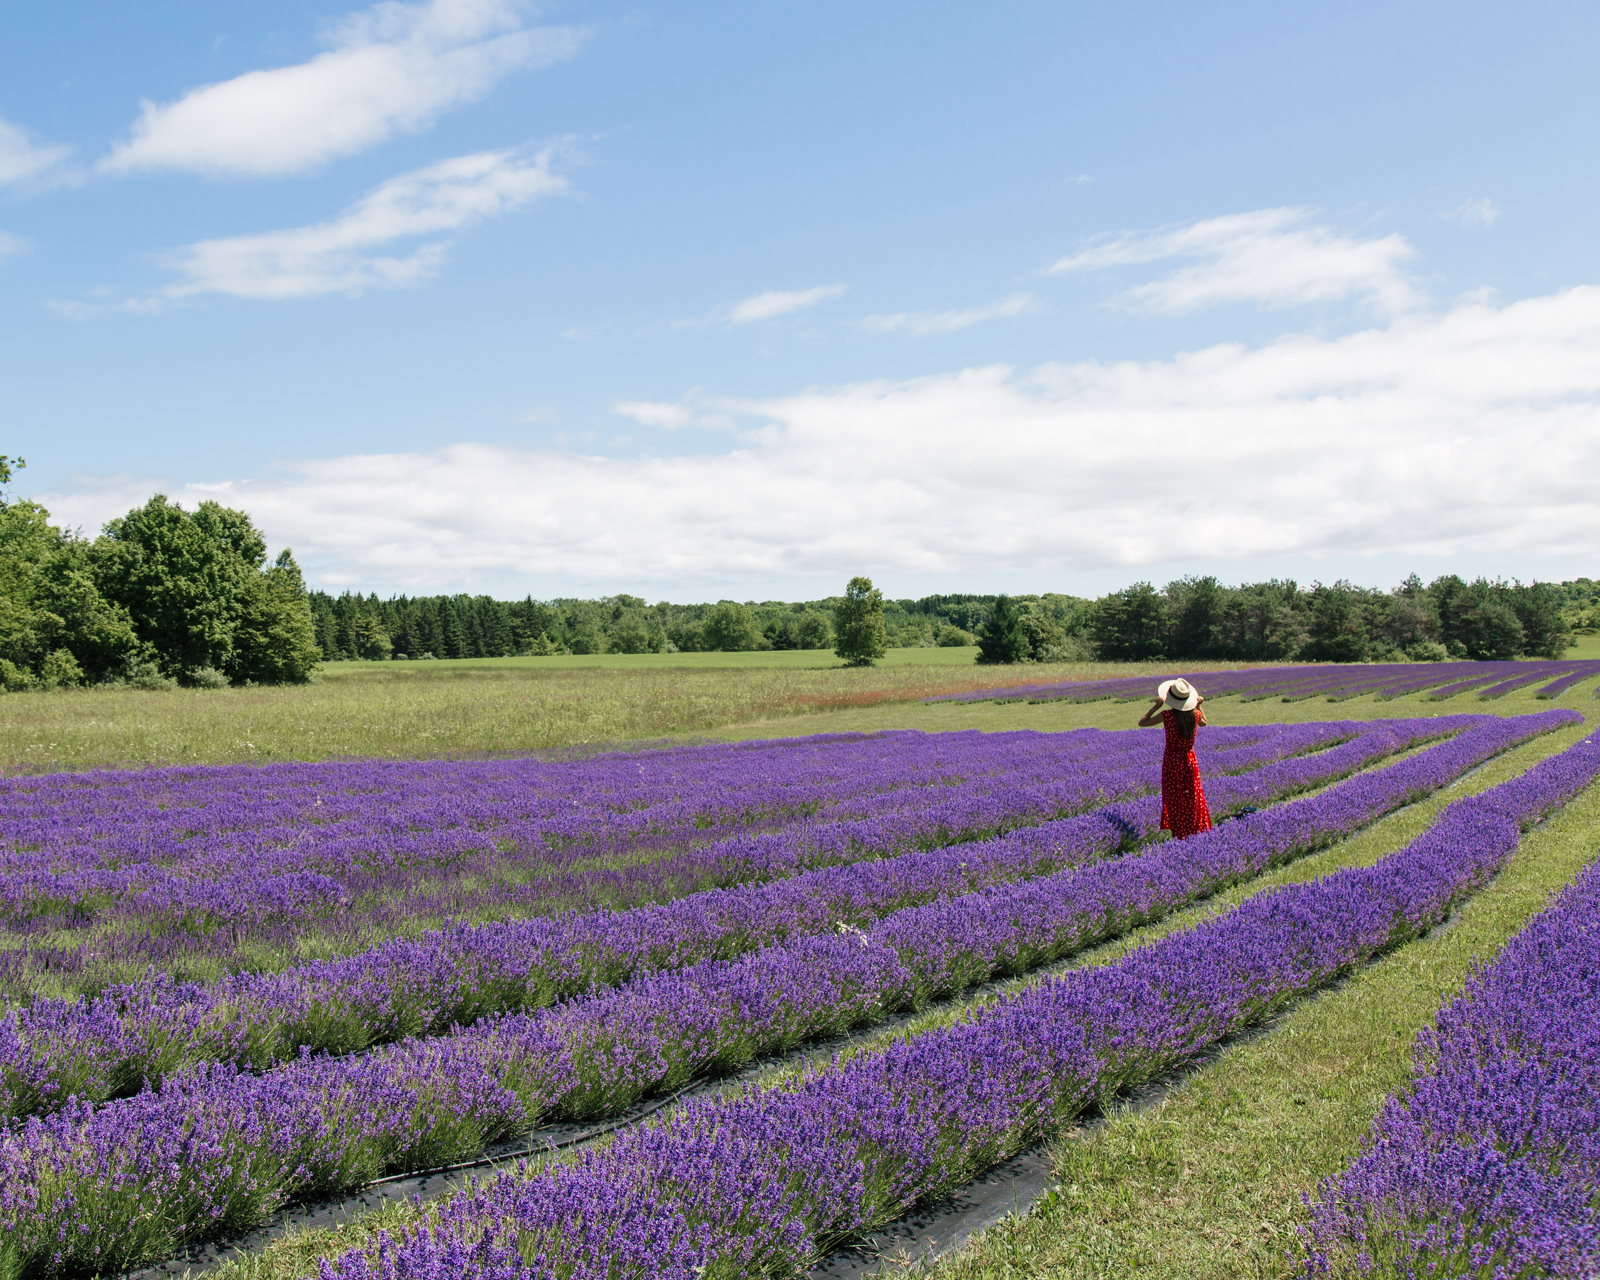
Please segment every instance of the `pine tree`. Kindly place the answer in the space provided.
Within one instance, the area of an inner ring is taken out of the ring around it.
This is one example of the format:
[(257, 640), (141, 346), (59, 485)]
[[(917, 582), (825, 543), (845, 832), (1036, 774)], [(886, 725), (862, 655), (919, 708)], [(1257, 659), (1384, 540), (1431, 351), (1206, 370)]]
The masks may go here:
[(462, 627), (456, 610), (451, 600), (443, 597), (439, 602), (438, 609), (442, 651), (435, 651), (438, 656), (456, 659), (468, 656)]
[(1018, 612), (1006, 594), (996, 599), (988, 620), (978, 630), (978, 662), (984, 664), (1009, 664), (1023, 661), (1030, 652), (1029, 637)]

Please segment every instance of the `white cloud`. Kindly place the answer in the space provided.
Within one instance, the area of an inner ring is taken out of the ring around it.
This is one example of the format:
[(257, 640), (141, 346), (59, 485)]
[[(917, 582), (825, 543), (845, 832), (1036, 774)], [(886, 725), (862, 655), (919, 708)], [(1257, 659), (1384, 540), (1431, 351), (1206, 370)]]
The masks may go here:
[(847, 290), (845, 285), (829, 285), (794, 291), (767, 291), (748, 298), (734, 305), (728, 315), (731, 324), (744, 324), (776, 317), (808, 308), (826, 300), (842, 295)]
[(917, 335), (937, 334), (955, 332), (993, 319), (1014, 317), (1035, 308), (1035, 301), (1029, 293), (1015, 294), (988, 306), (941, 312), (905, 312), (867, 316), (860, 322), (864, 328), (885, 332), (902, 331)]
[(6, 258), (19, 255), (27, 250), (27, 242), (14, 234), (0, 229), (0, 262), (3, 262)]
[(1418, 295), (1400, 266), (1414, 254), (1410, 244), (1399, 234), (1364, 240), (1309, 223), (1310, 209), (1276, 208), (1216, 218), (1173, 229), (1113, 235), (1051, 265), (1049, 273), (1066, 273), (1177, 259), (1196, 259), (1195, 264), (1123, 293), (1122, 301), (1135, 308), (1175, 314), (1218, 303), (1254, 301), (1274, 308), (1347, 298), (1362, 298), (1382, 312), (1397, 313), (1418, 305)]
[[(1473, 303), (1330, 340), (1297, 336), (1256, 348), (1227, 344), (1162, 360), (1048, 365), (1023, 374), (999, 365), (918, 379), (815, 389), (771, 400), (625, 406), (633, 418), (696, 426), (708, 412), (744, 424), (726, 451), (658, 458), (586, 457), (559, 451), (461, 443), (429, 453), (355, 455), (290, 463), (291, 480), (239, 480), (217, 496), (250, 511), (278, 546), (289, 542), (324, 582), (412, 590), (461, 590), (476, 582), (616, 584), (772, 581), (859, 572), (967, 579), (1148, 565), (1316, 557), (1558, 554), (1600, 560), (1600, 287), (1583, 287), (1498, 308)], [(91, 525), (119, 509), (65, 494), (46, 505)]]
[(452, 232), (470, 223), (512, 211), (540, 197), (565, 191), (566, 180), (550, 171), (551, 150), (528, 158), (507, 150), (457, 157), (389, 180), (335, 218), (311, 226), (198, 242), (168, 256), (169, 264), (185, 278), (163, 290), (162, 298), (181, 298), (210, 292), (257, 299), (296, 298), (406, 286), (428, 276), (442, 259), (447, 243), (436, 238), (401, 256), (383, 255), (381, 248), (394, 242)]
[(0, 118), (0, 185), (24, 182), (41, 178), (64, 162), (71, 149), (61, 146), (42, 146), (33, 142), (26, 131)]
[(616, 413), (633, 419), (643, 425), (672, 430), (689, 425), (692, 419), (692, 414), (689, 408), (681, 404), (662, 402), (619, 401), (613, 407)]
[(1502, 211), (1489, 198), (1468, 199), (1454, 210), (1438, 215), (1443, 218), (1459, 222), (1463, 227), (1471, 229), (1488, 229), (1502, 216)]
[(215, 173), (270, 175), (302, 171), (370, 147), (397, 132), (422, 129), (441, 113), (486, 96), (503, 77), (522, 68), (546, 66), (576, 55), (586, 34), (566, 27), (523, 29), (515, 0), (434, 0), (420, 4), (380, 3), (330, 28), (331, 49), (302, 64), (245, 74), (230, 80), (193, 89), (176, 102), (157, 105), (146, 100), (129, 139), (117, 145), (99, 167), (111, 172), (169, 168)]

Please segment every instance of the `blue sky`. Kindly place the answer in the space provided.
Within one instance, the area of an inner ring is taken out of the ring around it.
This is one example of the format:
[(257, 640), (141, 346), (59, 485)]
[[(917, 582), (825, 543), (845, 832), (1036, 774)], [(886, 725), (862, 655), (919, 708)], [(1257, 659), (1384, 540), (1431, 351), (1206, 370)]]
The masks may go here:
[(0, 451), (29, 458), (17, 489), (88, 530), (155, 491), (240, 505), (330, 589), (763, 598), (826, 594), (865, 571), (894, 594), (993, 589), (1099, 592), (1137, 578), (1203, 573), (1395, 582), (1411, 569), (1558, 578), (1600, 572), (1600, 237), (1595, 237), (1598, 17), (1594, 5), (1227, 6), (566, 4), (450, 0), (344, 9), (292, 2), (128, 5), (64, 3), (0, 9)]

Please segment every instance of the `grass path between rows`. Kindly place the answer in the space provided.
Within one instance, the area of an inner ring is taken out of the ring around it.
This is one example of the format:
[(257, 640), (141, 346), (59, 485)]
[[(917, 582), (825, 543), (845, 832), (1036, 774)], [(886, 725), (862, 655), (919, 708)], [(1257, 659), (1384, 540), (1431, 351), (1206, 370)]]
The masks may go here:
[[(1600, 852), (1600, 786), (1592, 786), (1541, 827), (1526, 835), (1501, 875), (1468, 901), (1444, 928), (1398, 949), (1279, 1017), (1268, 1034), (1234, 1044), (1147, 1110), (1122, 1109), (1099, 1124), (1066, 1132), (1051, 1150), (1059, 1183), (1026, 1215), (1006, 1220), (951, 1257), (914, 1273), (929, 1280), (1009, 1280), (1013, 1277), (1285, 1277), (1297, 1274), (1298, 1228), (1309, 1217), (1302, 1199), (1354, 1157), (1384, 1097), (1409, 1080), (1415, 1036), (1462, 987), (1474, 958), (1488, 963), (1514, 934)], [(1340, 865), (1370, 862), (1397, 835), (1408, 841), (1445, 802), (1502, 780), (1580, 735), (1566, 730), (1502, 757), (1468, 780), (1339, 847), (1265, 880), (1305, 879)], [(1146, 932), (1146, 937), (1186, 924), (1177, 917)]]
[[(1489, 762), (1475, 773), (1421, 802), (1381, 820), (1349, 840), (1218, 895), (1190, 909), (1077, 956), (1065, 967), (1112, 963), (1132, 949), (1194, 925), (1270, 887), (1312, 879), (1347, 866), (1367, 865), (1407, 844), (1426, 829), (1446, 804), (1515, 777), (1542, 759), (1569, 746), (1587, 731), (1583, 725), (1550, 732)], [(1089, 1182), (1078, 1177), (1079, 1193), (1057, 1192), (1039, 1213), (992, 1230), (977, 1249), (937, 1267), (939, 1280), (1048, 1275), (1093, 1276), (1121, 1274), (1138, 1265), (1109, 1242), (1104, 1258), (1082, 1267), (1063, 1261), (1055, 1271), (1049, 1240), (1089, 1240), (1077, 1221), (1069, 1221), (1053, 1232), (1048, 1228), (1059, 1208), (1090, 1200)], [(370, 1239), (377, 1231), (402, 1229), (428, 1210), (397, 1202), (336, 1227), (293, 1230), (257, 1252), (237, 1256), (210, 1274), (214, 1280), (290, 1280), (315, 1274), (318, 1259), (335, 1256)], [(1443, 992), (1457, 988), (1466, 973), (1466, 958), (1456, 966), (1454, 979), (1442, 970), (1438, 982), (1428, 985), (1423, 1007), (1408, 1031), (1388, 1031), (1394, 1043), (1382, 1047), (1403, 1059), (1387, 1084), (1358, 1083), (1354, 1094), (1337, 1083), (1344, 1058), (1332, 1058), (1322, 1069), (1331, 1089), (1329, 1108), (1344, 1115), (1344, 1126), (1352, 1135), (1349, 1145), (1328, 1166), (1329, 1173), (1347, 1158), (1383, 1096), (1403, 1077), (1409, 1064), (1410, 1038), (1437, 1008)], [(1477, 897), (1499, 892), (1520, 874), (1531, 848), (1570, 821), (1569, 814), (1588, 806), (1587, 829), (1600, 829), (1600, 787), (1593, 787), (1543, 828), (1525, 838), (1507, 871)], [(919, 1018), (857, 1041), (852, 1054), (964, 1018), (992, 996), (945, 1002)], [(1321, 1171), (1268, 1199), (1281, 1203), (1275, 1220), (1259, 1214), (1239, 1240), (1253, 1247), (1264, 1222), (1275, 1221), (1274, 1232), (1289, 1232), (1300, 1218), (1299, 1191), (1313, 1189)], [(1209, 1165), (1220, 1186), (1238, 1192), (1243, 1178), (1264, 1176), (1248, 1160), (1220, 1148), (1212, 1151)], [(1544, 889), (1534, 888), (1519, 913), (1505, 919), (1489, 956), (1543, 901)], [(1395, 953), (1347, 984), (1349, 990), (1373, 972), (1416, 950), (1464, 933), (1454, 928)], [(758, 1079), (768, 1085), (808, 1069), (817, 1056), (793, 1058)], [(1158, 1274), (1285, 1275), (1286, 1263), (1275, 1271), (1249, 1270), (1197, 1271), (1188, 1263)], [(1217, 1222), (1224, 1221), (1208, 1205), (1197, 1204), (1174, 1230), (1197, 1232), (1208, 1214)], [(1002, 988), (1015, 990), (1044, 980), (1061, 965), (1018, 979)], [(1279, 1021), (1280, 1028), (1325, 1002), (1326, 997), (1298, 1007)], [(1073, 1142), (1070, 1132), (1060, 1146), (1064, 1160), (1094, 1144)], [(1118, 1185), (1132, 1174), (1111, 1168), (1105, 1175), (1120, 1195), (1132, 1190)], [(1148, 1206), (1136, 1202), (1124, 1207), (1124, 1215), (1144, 1220)], [(1362, 1037), (1374, 1034), (1365, 1021), (1349, 1033), (1359, 1051)], [(1564, 875), (1549, 887), (1560, 887), (1586, 858), (1573, 856)], [(1232, 1050), (1215, 1066), (1195, 1075), (1194, 1081), (1213, 1076), (1236, 1051)], [(1094, 1134), (1109, 1133), (1137, 1117), (1123, 1116)], [(1157, 1114), (1165, 1114), (1192, 1090), (1192, 1083)], [(1279, 1037), (1276, 1030), (1257, 1044), (1275, 1043)], [(1039, 1229), (1046, 1233), (1037, 1240), (1023, 1237)], [(1476, 898), (1464, 909), (1463, 916), (1476, 910)], [(1279, 1169), (1289, 1169), (1280, 1156), (1273, 1155)], [(1143, 1150), (1149, 1139), (1140, 1136), (1138, 1149)], [(1214, 1238), (1200, 1252), (1217, 1248)], [(986, 1254), (994, 1248), (1003, 1251), (991, 1259)], [(1183, 1177), (1186, 1189), (1194, 1173)], [(1229, 1217), (1229, 1230), (1239, 1234)]]

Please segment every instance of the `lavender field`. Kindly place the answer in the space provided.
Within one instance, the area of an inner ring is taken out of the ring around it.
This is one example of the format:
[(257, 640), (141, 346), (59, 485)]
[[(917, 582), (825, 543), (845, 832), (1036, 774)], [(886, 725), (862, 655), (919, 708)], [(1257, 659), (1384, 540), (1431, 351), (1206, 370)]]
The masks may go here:
[[(376, 1179), (475, 1160), (494, 1143), (532, 1142), (548, 1125), (624, 1121), (644, 1103), (765, 1061), (780, 1074), (727, 1093), (701, 1091), (599, 1143), (511, 1167), (428, 1210), (282, 1274), (577, 1277), (785, 1275), (1051, 1133), (1107, 1098), (1190, 1062), (1229, 1036), (1438, 924), (1500, 869), (1527, 828), (1577, 796), (1600, 769), (1600, 750), (1575, 711), (1211, 727), (1200, 748), (1216, 829), (1180, 843), (1159, 831), (1159, 734), (1118, 731), (839, 735), (605, 755), (578, 761), (341, 762), (44, 775), (0, 782), (0, 977), (6, 1000), (0, 1052), (0, 1275), (113, 1273), (241, 1233), (296, 1205), (349, 1195)], [(1444, 808), (1417, 838), (1368, 864), (1257, 892), (1293, 865), (1326, 856), (1408, 806), (1435, 806), (1474, 770), (1550, 740), (1543, 763)], [(805, 1046), (913, 1013), (936, 1023), (809, 1068), (783, 1065)], [(1240, 904), (1139, 946), (1144, 932), (1242, 892)], [(1028, 976), (1093, 948), (1126, 942), (1124, 955), (1031, 980)], [(963, 992), (996, 979), (1024, 979), (1014, 996), (965, 1008)]]
[[(1335, 702), (1369, 695), (1385, 700), (1419, 694), (1436, 701), (1467, 694), (1483, 700), (1496, 700), (1513, 691), (1532, 688), (1539, 699), (1552, 699), (1583, 682), (1600, 681), (1600, 659), (1481, 661), (1469, 663), (1410, 663), (1289, 665), (1192, 674), (1211, 698), (1236, 696), (1245, 701), (1270, 699), (1288, 702), (1321, 697)], [(1104, 700), (1135, 701), (1149, 696), (1151, 681), (1141, 675), (1089, 680), (1067, 680), (964, 691), (932, 696), (929, 702), (1050, 701), (1091, 702)]]

